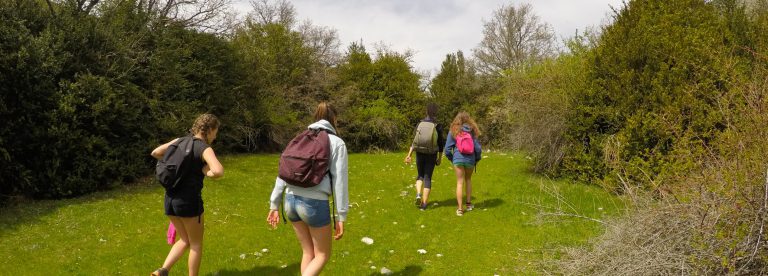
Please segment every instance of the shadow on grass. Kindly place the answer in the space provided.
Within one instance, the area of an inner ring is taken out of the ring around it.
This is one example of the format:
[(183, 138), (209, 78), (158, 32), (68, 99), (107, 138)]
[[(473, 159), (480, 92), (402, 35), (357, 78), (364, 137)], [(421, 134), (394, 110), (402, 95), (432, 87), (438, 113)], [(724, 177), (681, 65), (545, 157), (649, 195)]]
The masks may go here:
[(153, 178), (146, 177), (133, 183), (120, 186), (112, 187), (107, 190), (98, 191), (77, 197), (54, 200), (46, 199), (39, 200), (29, 199), (24, 199), (13, 202), (6, 202), (4, 206), (0, 206), (0, 237), (1, 237), (12, 231), (16, 230), (21, 225), (40, 222), (40, 218), (56, 212), (60, 208), (72, 205), (86, 204), (108, 200), (115, 200), (120, 201), (123, 196), (147, 193), (158, 194), (158, 202), (162, 203), (162, 193), (157, 189), (158, 185)]
[[(476, 197), (472, 197), (474, 202), (473, 203), (476, 209), (483, 209), (494, 208), (500, 206), (505, 202), (500, 198), (486, 199), (478, 202)], [(429, 208), (434, 208), (449, 207), (456, 208), (457, 203), (455, 198), (450, 198), (441, 201), (433, 202), (429, 202)], [(435, 206), (434, 203), (439, 204)]]
[(234, 271), (227, 270), (223, 270), (207, 275), (227, 276), (234, 276), (257, 275), (291, 275), (291, 276), (300, 274), (300, 263), (295, 263), (283, 268), (275, 266), (258, 266), (253, 268), (249, 270), (242, 271), (238, 270)]
[[(410, 266), (406, 266), (403, 270), (399, 271), (395, 271), (392, 273), (386, 275), (404, 275), (402, 276), (409, 275), (419, 275), (423, 270), (423, 268), (419, 266), (413, 265), (408, 265)], [(370, 276), (377, 275), (384, 275), (381, 273), (371, 273)]]

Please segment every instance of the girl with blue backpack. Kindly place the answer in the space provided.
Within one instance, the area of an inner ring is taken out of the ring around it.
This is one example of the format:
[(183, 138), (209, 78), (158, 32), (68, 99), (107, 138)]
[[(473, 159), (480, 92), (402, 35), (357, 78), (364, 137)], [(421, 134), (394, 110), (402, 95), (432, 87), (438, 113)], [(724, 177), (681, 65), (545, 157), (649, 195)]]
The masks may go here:
[[(463, 111), (458, 113), (451, 124), (444, 149), (444, 154), (453, 164), (457, 179), (457, 183), (456, 194), (458, 206), (456, 213), (457, 216), (462, 216), (465, 211), (471, 211), (474, 207), (471, 201), (472, 185), (471, 178), (476, 165), (482, 159), (482, 151), (481, 146), (477, 138), (481, 133), (476, 123), (467, 112)], [(465, 187), (466, 189), (466, 204), (462, 203)]]

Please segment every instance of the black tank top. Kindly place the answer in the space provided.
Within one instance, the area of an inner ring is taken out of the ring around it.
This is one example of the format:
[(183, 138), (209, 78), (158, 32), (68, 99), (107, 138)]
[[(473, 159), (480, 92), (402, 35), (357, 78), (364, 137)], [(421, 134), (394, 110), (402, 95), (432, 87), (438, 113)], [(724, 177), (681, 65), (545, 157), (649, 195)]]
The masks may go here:
[(206, 166), (202, 156), (205, 149), (209, 147), (207, 143), (200, 139), (194, 137), (193, 148), (192, 165), (187, 174), (183, 176), (179, 184), (174, 188), (167, 191), (168, 197), (182, 197), (187, 198), (200, 196), (203, 186), (203, 180), (205, 176), (202, 171), (202, 167)]

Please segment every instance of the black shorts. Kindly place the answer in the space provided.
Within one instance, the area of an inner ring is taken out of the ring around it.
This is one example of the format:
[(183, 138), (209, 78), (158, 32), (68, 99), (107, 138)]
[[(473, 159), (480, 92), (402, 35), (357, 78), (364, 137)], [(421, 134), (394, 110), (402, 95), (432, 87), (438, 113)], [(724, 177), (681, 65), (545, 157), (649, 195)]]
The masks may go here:
[(202, 197), (171, 197), (166, 194), (164, 203), (165, 211), (165, 215), (171, 216), (186, 217), (197, 217), (201, 215), (204, 211)]

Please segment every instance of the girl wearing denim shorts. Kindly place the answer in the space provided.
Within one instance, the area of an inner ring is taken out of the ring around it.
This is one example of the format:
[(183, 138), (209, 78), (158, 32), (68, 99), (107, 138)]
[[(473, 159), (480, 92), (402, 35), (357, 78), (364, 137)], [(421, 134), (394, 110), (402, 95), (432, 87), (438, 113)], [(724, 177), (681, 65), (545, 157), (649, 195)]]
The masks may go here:
[[(482, 153), (481, 146), (477, 138), (481, 133), (475, 121), (471, 118), (467, 112), (462, 111), (458, 113), (451, 124), (444, 148), (444, 154), (452, 163), (454, 167), (457, 179), (457, 183), (456, 194), (458, 206), (456, 213), (457, 216), (462, 216), (465, 211), (471, 211), (474, 207), (471, 201), (472, 185), (471, 178), (475, 167), (482, 157)], [(470, 134), (474, 143), (474, 150), (472, 154), (464, 154), (459, 151), (457, 147), (457, 135), (462, 132), (466, 132)], [(462, 204), (464, 188), (466, 187), (466, 205)]]
[[(289, 184), (279, 177), (275, 180), (275, 185), (270, 200), (270, 209), (268, 213), (267, 221), (273, 228), (277, 227), (279, 219), (279, 205), (283, 204), (285, 216), (291, 222), (302, 248), (301, 275), (319, 275), (331, 255), (331, 211), (329, 205), (329, 196), (333, 195), (337, 214), (335, 227), (336, 231), (334, 238), (338, 240), (342, 238), (344, 230), (343, 226), (348, 210), (348, 159), (346, 147), (344, 141), (338, 137), (336, 127), (337, 123), (336, 112), (332, 105), (323, 102), (318, 105), (315, 115), (316, 122), (310, 125), (308, 129), (321, 129), (329, 132), (330, 148), (330, 157), (329, 172), (317, 186), (306, 188)], [(285, 193), (285, 202), (281, 200)]]

